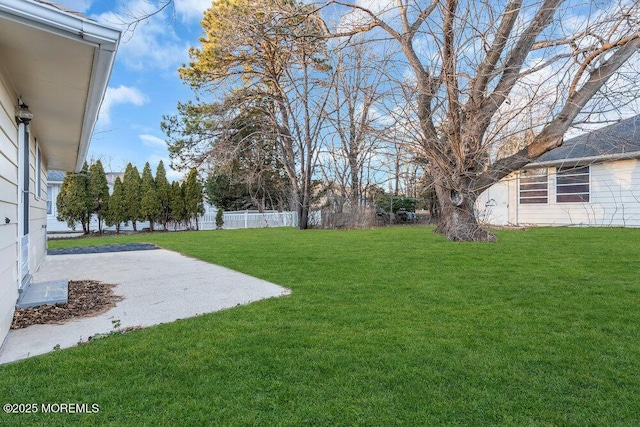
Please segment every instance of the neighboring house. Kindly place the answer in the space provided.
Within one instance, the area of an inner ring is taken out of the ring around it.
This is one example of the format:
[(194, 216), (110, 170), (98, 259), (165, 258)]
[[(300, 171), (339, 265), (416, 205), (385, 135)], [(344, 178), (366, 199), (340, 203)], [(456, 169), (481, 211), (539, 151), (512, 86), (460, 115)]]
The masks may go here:
[(548, 152), (529, 165), (493, 185), (479, 197), (477, 205), (480, 218), (488, 224), (526, 226), (532, 225), (549, 226), (609, 226), (640, 227), (640, 116), (636, 116), (565, 141), (562, 146)]
[[(57, 220), (57, 210), (56, 201), (61, 189), (64, 178), (66, 173), (63, 171), (51, 170), (47, 172), (47, 232), (69, 232), (74, 230), (70, 228), (66, 222)], [(117, 177), (123, 178), (124, 172), (107, 172), (106, 175), (110, 195), (113, 191), (113, 188)], [(98, 221), (94, 214), (90, 226), (91, 230), (98, 230)], [(82, 231), (82, 226), (78, 224), (79, 231)]]
[[(66, 223), (57, 220), (57, 210), (56, 201), (61, 189), (65, 174), (67, 174), (64, 171), (50, 170), (47, 173), (47, 203), (46, 207), (47, 211), (47, 232), (58, 231), (58, 228), (66, 227)], [(57, 223), (63, 224), (61, 226)]]
[(0, 5), (0, 297), (0, 344), (4, 339), (10, 326), (19, 292), (30, 284), (31, 276), (43, 261), (46, 251), (46, 169), (79, 170), (83, 165), (100, 106), (106, 91), (120, 37), (120, 32), (44, 1), (14, 0), (1, 0)]

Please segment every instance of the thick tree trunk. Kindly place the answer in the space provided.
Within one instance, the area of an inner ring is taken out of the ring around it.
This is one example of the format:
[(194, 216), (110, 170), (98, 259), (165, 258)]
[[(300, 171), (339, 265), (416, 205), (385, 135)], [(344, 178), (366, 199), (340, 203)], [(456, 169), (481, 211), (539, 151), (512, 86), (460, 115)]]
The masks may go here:
[(298, 185), (297, 181), (294, 181), (290, 176), (290, 181), (292, 188), (290, 195), (290, 199), (289, 204), (291, 210), (295, 210), (297, 212), (298, 220), (298, 230), (306, 230), (309, 226), (309, 196), (300, 191)]
[(477, 196), (472, 193), (461, 194), (447, 189), (437, 184), (436, 189), (440, 206), (440, 215), (435, 232), (442, 234), (450, 240), (455, 241), (487, 241), (491, 242), (495, 241), (495, 235), (488, 232), (481, 227), (477, 220), (475, 212), (475, 204)]
[(298, 227), (300, 230), (304, 230), (308, 229), (309, 225), (309, 212), (308, 207), (302, 206), (304, 205), (299, 205), (298, 210)]

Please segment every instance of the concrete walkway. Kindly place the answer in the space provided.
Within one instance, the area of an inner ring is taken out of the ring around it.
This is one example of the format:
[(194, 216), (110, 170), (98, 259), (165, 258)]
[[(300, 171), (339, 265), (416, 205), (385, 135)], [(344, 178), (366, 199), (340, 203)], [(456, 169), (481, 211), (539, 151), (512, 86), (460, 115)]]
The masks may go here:
[(113, 331), (114, 321), (119, 321), (120, 327), (149, 326), (212, 312), (267, 298), (288, 295), (291, 291), (272, 283), (163, 249), (153, 250), (47, 256), (44, 264), (34, 276), (34, 283), (66, 279), (73, 280), (95, 280), (116, 285), (114, 293), (124, 298), (114, 308), (103, 314), (92, 317), (73, 320), (61, 325), (34, 325), (23, 329), (11, 330), (0, 350), (0, 364), (22, 359), (52, 351), (55, 347), (66, 348), (74, 346), (94, 335)]

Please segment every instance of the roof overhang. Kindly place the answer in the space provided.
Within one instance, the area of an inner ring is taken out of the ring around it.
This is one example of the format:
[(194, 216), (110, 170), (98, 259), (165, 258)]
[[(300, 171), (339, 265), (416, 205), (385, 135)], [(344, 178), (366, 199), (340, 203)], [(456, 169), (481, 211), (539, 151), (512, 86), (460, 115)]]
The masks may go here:
[(16, 97), (16, 109), (19, 96), (34, 115), (31, 126), (38, 140), (41, 150), (49, 168), (64, 170), (80, 170), (85, 160), (93, 131), (112, 70), (121, 34), (119, 30), (100, 24), (85, 17), (67, 12), (46, 4), (27, 0), (3, 0), (0, 5), (0, 72)]
[(527, 165), (522, 169), (529, 169), (553, 166), (565, 167), (582, 166), (595, 163), (600, 163), (610, 161), (640, 159), (640, 151), (634, 151), (636, 152), (619, 153), (586, 157), (557, 160), (553, 160), (542, 162), (534, 162)]

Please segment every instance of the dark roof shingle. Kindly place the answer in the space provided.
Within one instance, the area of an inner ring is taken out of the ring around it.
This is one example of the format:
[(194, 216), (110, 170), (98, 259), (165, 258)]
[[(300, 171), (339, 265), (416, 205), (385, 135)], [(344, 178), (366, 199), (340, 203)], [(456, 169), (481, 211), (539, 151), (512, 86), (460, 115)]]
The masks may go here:
[(563, 145), (546, 153), (535, 160), (535, 163), (551, 162), (555, 161), (559, 162), (570, 159), (591, 158), (595, 157), (640, 152), (640, 115), (638, 115), (580, 136), (565, 141)]
[(47, 182), (62, 182), (64, 179), (66, 173), (65, 171), (53, 170), (49, 170), (47, 173)]

